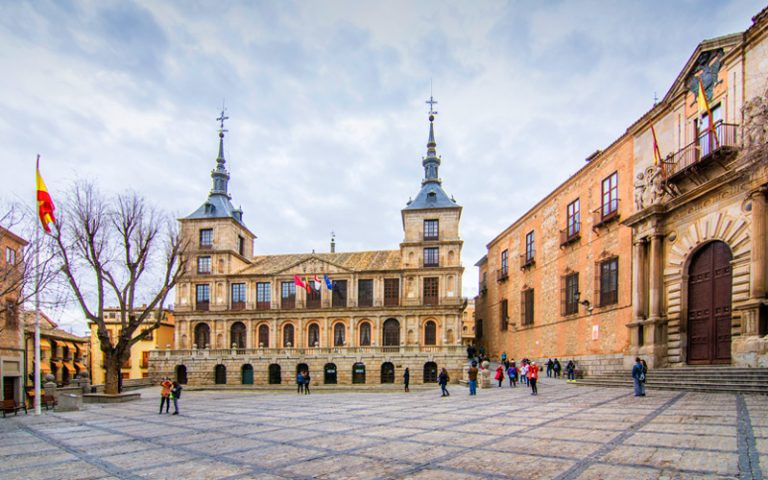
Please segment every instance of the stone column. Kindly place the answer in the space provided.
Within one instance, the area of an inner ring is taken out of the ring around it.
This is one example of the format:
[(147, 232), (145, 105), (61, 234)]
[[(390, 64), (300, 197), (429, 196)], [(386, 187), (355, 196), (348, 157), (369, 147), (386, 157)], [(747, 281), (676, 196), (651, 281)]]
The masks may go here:
[(270, 338), (271, 336), (270, 343), (270, 348), (279, 348), (280, 346), (278, 343), (278, 327), (277, 318), (271, 320)]
[(346, 343), (348, 347), (352, 347), (357, 346), (358, 343), (355, 337), (355, 326), (356, 318), (350, 315), (349, 320), (349, 336)]
[(649, 318), (653, 320), (657, 320), (663, 317), (663, 235), (658, 233), (654, 233), (651, 238), (650, 260), (649, 283)]
[(751, 215), (752, 217), (752, 248), (750, 268), (751, 274), (750, 297), (753, 299), (761, 299), (765, 297), (766, 289), (766, 191), (764, 187), (751, 193), (752, 205)]
[(633, 243), (633, 255), (632, 259), (633, 271), (633, 286), (632, 297), (634, 317), (634, 321), (639, 321), (645, 319), (645, 304), (647, 296), (645, 279), (646, 275), (646, 239), (639, 239)]
[(254, 319), (249, 319), (245, 321), (246, 327), (246, 348), (249, 349), (255, 348), (254, 336), (255, 338), (256, 333), (254, 330)]

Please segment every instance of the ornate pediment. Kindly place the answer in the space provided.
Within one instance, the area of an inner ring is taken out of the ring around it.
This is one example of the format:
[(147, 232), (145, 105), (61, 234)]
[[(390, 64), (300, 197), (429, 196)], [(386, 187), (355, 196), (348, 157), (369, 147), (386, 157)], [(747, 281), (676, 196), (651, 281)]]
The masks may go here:
[(326, 274), (351, 273), (351, 270), (315, 256), (310, 256), (296, 262), (288, 267), (275, 273), (299, 275)]

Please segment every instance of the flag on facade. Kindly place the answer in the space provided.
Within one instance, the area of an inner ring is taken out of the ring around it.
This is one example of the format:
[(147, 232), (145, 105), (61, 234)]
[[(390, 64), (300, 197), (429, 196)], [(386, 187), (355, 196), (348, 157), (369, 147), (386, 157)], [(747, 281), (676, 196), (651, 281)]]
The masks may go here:
[(708, 101), (707, 102), (704, 86), (700, 76), (698, 79), (699, 86), (697, 96), (697, 100), (698, 110), (700, 115), (707, 114), (709, 126), (708, 129), (710, 133), (714, 138), (716, 147), (719, 148), (719, 139), (714, 127), (712, 113)]
[(313, 281), (313, 285), (316, 291), (320, 291), (321, 289), (322, 284), (317, 275), (315, 273)]
[(326, 287), (329, 289), (327, 290), (331, 290), (333, 289), (333, 285), (331, 280), (330, 279), (327, 274), (323, 276), (326, 284)]
[(652, 123), (650, 127), (652, 135), (653, 142), (653, 146), (654, 166), (661, 165), (663, 171), (664, 167), (660, 151), (658, 144), (657, 137)]
[(304, 279), (305, 287), (307, 293), (310, 293), (312, 288), (310, 282), (307, 275)]
[(306, 289), (306, 285), (304, 283), (298, 275), (295, 275), (294, 278), (294, 282), (296, 286)]
[(49, 194), (46, 186), (40, 173), (39, 164), (39, 155), (37, 156), (36, 175), (36, 180), (37, 198), (39, 218), (43, 227), (46, 232), (50, 232), (49, 222), (55, 222), (54, 212), (55, 210), (55, 206)]

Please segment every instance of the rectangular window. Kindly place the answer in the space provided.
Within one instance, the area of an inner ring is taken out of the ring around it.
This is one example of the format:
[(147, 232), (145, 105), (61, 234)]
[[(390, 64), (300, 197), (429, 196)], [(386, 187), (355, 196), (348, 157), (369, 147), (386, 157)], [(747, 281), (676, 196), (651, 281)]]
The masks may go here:
[(245, 283), (235, 283), (231, 285), (231, 300), (232, 306), (230, 307), (234, 310), (240, 310), (245, 308), (246, 294), (246, 288)]
[(307, 301), (306, 308), (321, 308), (321, 290), (315, 289), (314, 287), (314, 283), (310, 281), (310, 288), (306, 295)]
[(600, 306), (612, 305), (618, 303), (618, 257), (614, 257), (604, 261), (599, 264), (599, 283), (600, 293), (599, 291)]
[(142, 356), (141, 357), (140, 368), (148, 368), (149, 364), (149, 356), (150, 352), (148, 351), (145, 351), (141, 352)]
[(424, 220), (424, 241), (433, 241), (439, 239), (439, 220), (435, 219), (431, 219), (427, 220)]
[(336, 280), (333, 283), (332, 307), (342, 308), (347, 306), (347, 280)]
[(15, 265), (16, 263), (16, 251), (10, 247), (6, 247), (6, 263), (10, 265)]
[(287, 282), (281, 282), (281, 308), (286, 309), (291, 309), (295, 308), (296, 284), (292, 281)]
[(618, 212), (618, 173), (614, 172), (603, 180), (601, 190), (602, 193), (601, 212), (602, 219), (604, 220), (613, 216)]
[(578, 273), (572, 273), (564, 277), (564, 306), (563, 311), (564, 315), (570, 315), (578, 313), (579, 287), (579, 277)]
[(534, 230), (526, 234), (525, 247), (525, 263), (529, 264), (533, 262), (535, 256), (534, 235)]
[(203, 256), (197, 258), (197, 274), (207, 274), (211, 273), (211, 256)]
[(423, 301), (424, 305), (437, 305), (439, 302), (439, 277), (428, 277), (423, 279)]
[(500, 301), (500, 326), (502, 331), (508, 331), (509, 317), (508, 302), (507, 298)]
[(239, 255), (244, 256), (245, 254), (245, 241), (244, 237), (240, 236), (238, 236), (238, 251)]
[(210, 292), (210, 286), (207, 284), (197, 284), (196, 287), (196, 310), (209, 310)]
[(505, 279), (508, 275), (508, 250), (504, 250), (501, 254), (501, 276)]
[(481, 319), (476, 319), (475, 326), (475, 335), (478, 340), (482, 338), (483, 336), (483, 320)]
[(567, 206), (567, 239), (571, 239), (578, 235), (580, 231), (580, 200), (576, 199)]
[(258, 282), (256, 286), (257, 290), (256, 308), (260, 310), (266, 310), (271, 308), (271, 282)]
[(430, 247), (428, 248), (424, 248), (424, 267), (439, 267), (439, 247)]
[(395, 278), (389, 278), (384, 280), (384, 306), (395, 306), (399, 305), (399, 279)]
[[(7, 328), (11, 329), (15, 329), (17, 326), (17, 322), (18, 318), (16, 306), (13, 301), (6, 301), (5, 308), (5, 321)], [(0, 328), (0, 332), (2, 331)]]
[(368, 307), (373, 306), (373, 280), (368, 279), (366, 280), (358, 280), (358, 306), (364, 306)]
[[(154, 330), (151, 330), (143, 340), (150, 341), (154, 339)], [(150, 329), (148, 329), (143, 329), (143, 331), (146, 331)]]
[(529, 288), (521, 292), (521, 323), (523, 326), (532, 325), (534, 321), (534, 290)]
[(213, 229), (201, 229), (199, 232), (199, 237), (200, 247), (205, 248), (212, 247), (213, 241)]

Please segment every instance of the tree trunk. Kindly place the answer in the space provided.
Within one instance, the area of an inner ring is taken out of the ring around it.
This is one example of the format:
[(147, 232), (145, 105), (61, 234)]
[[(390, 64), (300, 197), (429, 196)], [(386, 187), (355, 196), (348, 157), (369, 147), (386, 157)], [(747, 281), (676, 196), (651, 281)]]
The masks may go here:
[(106, 370), (105, 379), (104, 394), (119, 394), (119, 388), (118, 384), (121, 373), (121, 368), (122, 362), (119, 355), (112, 353), (103, 352), (104, 354), (105, 364)]

